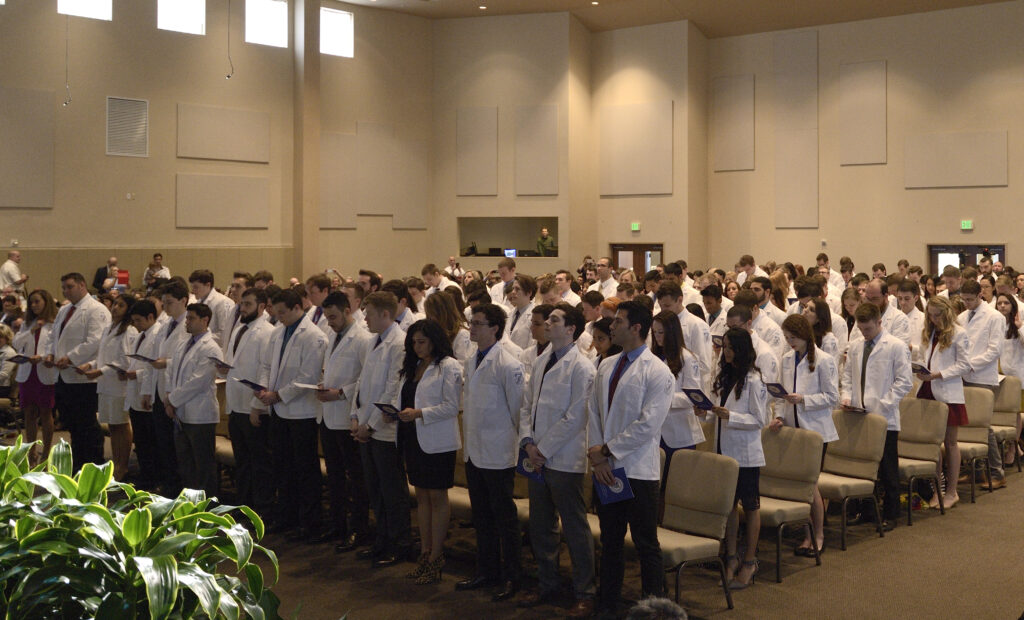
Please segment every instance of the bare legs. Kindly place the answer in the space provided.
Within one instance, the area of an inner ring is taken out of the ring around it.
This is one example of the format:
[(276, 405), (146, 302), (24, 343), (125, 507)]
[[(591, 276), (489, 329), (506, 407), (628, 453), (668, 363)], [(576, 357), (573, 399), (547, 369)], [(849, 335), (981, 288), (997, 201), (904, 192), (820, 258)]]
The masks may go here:
[(944, 442), (946, 450), (944, 463), (945, 465), (946, 491), (943, 501), (945, 507), (951, 507), (958, 501), (957, 484), (961, 459), (958, 444), (958, 426), (947, 425)]
[(823, 524), (824, 522), (824, 503), (819, 490), (816, 486), (814, 493), (811, 506), (811, 529), (807, 531), (807, 535), (800, 547), (811, 549), (811, 541), (810, 536), (812, 530), (817, 547), (820, 551), (824, 542)]
[(35, 446), (30, 453), (30, 462), (34, 465), (47, 459), (51, 448), (54, 429), (52, 409), (42, 409), (35, 405), (28, 405), (23, 410), (25, 421), (24, 442), (34, 442), (40, 429), (42, 433), (43, 447), (41, 455), (37, 456)]
[(421, 554), (428, 556), (428, 561), (433, 561), (443, 554), (443, 548), (448, 529), (450, 517), (450, 507), (448, 499), (448, 493), (446, 489), (428, 489), (416, 487), (415, 491), (417, 499), (417, 520), (420, 532), (421, 542)]
[(119, 481), (123, 481), (127, 474), (133, 436), (130, 423), (108, 425), (111, 439), (112, 460), (114, 464), (114, 478)]
[[(760, 529), (760, 523), (759, 510), (746, 512), (746, 546), (744, 558), (739, 558), (744, 561), (736, 572), (737, 565), (731, 563), (727, 567), (726, 578), (727, 582), (731, 582), (734, 576), (741, 583), (748, 584), (756, 568), (755, 562)], [(738, 510), (734, 509), (727, 522), (726, 537), (726, 552), (729, 557), (735, 556), (737, 551), (738, 525)]]

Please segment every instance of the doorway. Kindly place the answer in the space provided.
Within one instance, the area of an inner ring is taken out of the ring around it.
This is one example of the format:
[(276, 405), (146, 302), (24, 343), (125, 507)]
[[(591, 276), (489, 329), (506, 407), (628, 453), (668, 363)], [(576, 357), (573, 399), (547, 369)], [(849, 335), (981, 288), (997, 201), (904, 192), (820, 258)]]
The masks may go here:
[(1001, 262), (1006, 266), (1005, 244), (987, 244), (961, 245), (950, 244), (946, 245), (928, 245), (930, 274), (940, 274), (945, 266), (952, 265), (961, 269), (967, 266), (976, 267), (983, 256), (990, 256), (993, 262)]
[(663, 244), (618, 244), (612, 243), (609, 248), (613, 266), (617, 269), (632, 269), (637, 275), (641, 282), (643, 274), (663, 262)]

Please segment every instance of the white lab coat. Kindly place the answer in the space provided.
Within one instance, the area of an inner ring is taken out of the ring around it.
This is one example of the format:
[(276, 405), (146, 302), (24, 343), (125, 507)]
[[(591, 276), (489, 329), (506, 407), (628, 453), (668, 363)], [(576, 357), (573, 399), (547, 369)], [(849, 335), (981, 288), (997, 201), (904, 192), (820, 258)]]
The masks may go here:
[[(85, 295), (76, 305), (68, 304), (61, 307), (57, 313), (53, 326), (55, 337), (51, 337), (49, 352), (55, 361), (67, 356), (72, 365), (58, 372), (65, 383), (76, 384), (93, 382), (77, 372), (74, 368), (85, 363), (91, 363), (97, 355), (101, 338), (111, 321), (109, 312), (104, 305), (89, 295)], [(70, 316), (66, 325), (61, 329), (64, 319), (74, 306), (75, 313)]]
[(764, 307), (760, 308), (761, 314), (765, 314), (781, 328), (782, 323), (787, 316), (787, 312), (779, 308), (773, 303), (769, 301)]
[(713, 355), (710, 326), (704, 321), (684, 309), (678, 316), (683, 336), (685, 347), (691, 351), (697, 359), (700, 369), (702, 386), (710, 385), (712, 373)]
[(465, 379), (463, 405), (464, 457), (478, 467), (484, 469), (503, 469), (516, 466), (518, 452), (517, 440), (519, 427), (519, 416), (525, 389), (525, 374), (518, 354), (511, 351), (499, 341), (489, 349), (478, 367), (475, 353), (465, 363)]
[[(713, 440), (716, 451), (721, 448), (720, 453), (736, 460), (740, 467), (760, 467), (766, 465), (761, 440), (761, 429), (767, 424), (768, 412), (768, 396), (763, 380), (756, 369), (748, 373), (740, 397), (736, 396), (735, 386), (730, 391), (724, 407), (729, 410), (729, 417), (727, 421), (716, 417), (714, 421), (715, 432)], [(721, 402), (719, 394), (710, 396), (716, 403)], [(715, 415), (710, 412), (706, 415)]]
[(570, 289), (560, 296), (563, 301), (574, 307), (578, 306), (582, 301), (580, 296)]
[(755, 364), (761, 372), (761, 377), (764, 382), (777, 382), (781, 374), (781, 362), (774, 349), (766, 343), (758, 336), (756, 332), (751, 332), (751, 336), (752, 344), (757, 354)]
[(162, 358), (166, 360), (167, 367), (160, 371), (156, 371), (156, 389), (160, 397), (165, 403), (171, 378), (170, 369), (174, 355), (180, 345), (191, 337), (185, 329), (185, 313), (183, 313), (175, 323), (174, 319), (168, 317), (157, 337), (159, 344), (158, 359)]
[(224, 345), (229, 339), (234, 320), (234, 312), (237, 305), (229, 298), (212, 287), (210, 293), (201, 301), (211, 309), (212, 315), (209, 324), (209, 330), (223, 350)]
[(325, 347), (323, 366), (323, 384), (325, 388), (341, 390), (341, 400), (322, 403), (323, 424), (330, 430), (348, 430), (351, 426), (351, 415), (354, 410), (360, 377), (367, 352), (375, 339), (361, 323), (353, 322), (332, 351), (337, 334), (332, 330)]
[(616, 296), (618, 284), (614, 277), (610, 277), (605, 281), (601, 281), (599, 280), (591, 285), (585, 290), (589, 291), (596, 291), (601, 293), (605, 299)]
[(781, 329), (777, 323), (776, 323), (763, 312), (759, 312), (752, 322), (752, 328), (766, 345), (768, 345), (775, 354), (776, 358), (780, 360), (786, 353), (790, 349), (787, 344)]
[(544, 370), (554, 352), (550, 345), (533, 363), (530, 377), (519, 414), (519, 443), (530, 437), (546, 460), (544, 467), (557, 471), (571, 473), (585, 473), (587, 469), (587, 405), (596, 371), (592, 363), (574, 346), (570, 346), (565, 354), (557, 360), (545, 375)]
[[(531, 329), (532, 312), (535, 306), (533, 301), (520, 310), (518, 320), (515, 320), (517, 309), (511, 310), (506, 320), (503, 339), (509, 340), (513, 342), (522, 349), (527, 349), (535, 342), (532, 336)], [(513, 328), (514, 319), (515, 323)]]
[[(775, 417), (782, 418), (787, 426), (797, 426), (818, 433), (826, 444), (839, 438), (832, 416), (833, 411), (839, 403), (839, 381), (836, 361), (834, 357), (820, 348), (815, 347), (815, 368), (811, 371), (806, 354), (795, 369), (796, 352), (792, 350), (783, 357), (780, 382), (789, 394), (801, 394), (804, 398), (804, 403), (795, 405), (780, 399), (775, 403)], [(796, 417), (794, 422), (794, 409)]]
[[(397, 423), (388, 421), (374, 403), (386, 403), (398, 407), (400, 403), (400, 385), (399, 373), (404, 362), (406, 333), (395, 323), (381, 335), (371, 333), (357, 391), (357, 406), (350, 416), (355, 416), (360, 425), (367, 425), (374, 431), (373, 439), (390, 442), (397, 442)], [(381, 338), (381, 344), (376, 346), (377, 338)]]
[(861, 369), (864, 346), (863, 338), (851, 344), (841, 386), (841, 401), (848, 400), (852, 406), (866, 408), (869, 412), (879, 414), (886, 418), (888, 430), (900, 431), (900, 419), (899, 406), (900, 400), (910, 392), (913, 384), (909, 350), (903, 341), (883, 331), (879, 336), (876, 344), (867, 361), (863, 400), (860, 392), (861, 378)]
[(435, 454), (456, 451), (461, 447), (458, 418), (459, 404), (463, 388), (463, 367), (454, 357), (446, 357), (438, 363), (431, 363), (417, 384), (414, 399), (414, 408), (422, 409), (422, 417), (415, 419), (417, 440), (421, 449), (428, 454)]
[(138, 335), (137, 329), (129, 325), (122, 334), (116, 334), (117, 327), (112, 324), (106, 330), (101, 340), (96, 359), (93, 367), (102, 371), (102, 375), (97, 380), (97, 393), (117, 397), (125, 397), (127, 381), (120, 380), (117, 371), (107, 364), (113, 364), (128, 371), (128, 359), (126, 355), (130, 350), (130, 346)]
[(1001, 348), (1001, 341), (1005, 338), (1006, 320), (1004, 316), (986, 304), (981, 303), (973, 320), (969, 320), (970, 311), (966, 310), (958, 316), (958, 323), (966, 329), (969, 345), (969, 362), (972, 370), (963, 377), (963, 381), (991, 386), (998, 385), (998, 360)]
[(649, 348), (645, 348), (620, 376), (610, 408), (608, 401), (610, 381), (622, 353), (607, 358), (598, 368), (588, 407), (588, 443), (595, 445), (606, 444), (613, 456), (609, 458), (612, 469), (623, 467), (627, 477), (640, 480), (660, 480), (661, 472), (659, 445), (662, 427), (671, 405), (675, 381), (667, 366), (650, 352)]
[[(128, 370), (135, 371), (136, 379), (127, 381), (125, 393), (125, 408), (141, 412), (151, 410), (156, 397), (157, 379), (164, 371), (155, 369), (147, 362), (128, 358)], [(162, 324), (155, 321), (151, 327), (141, 334), (137, 334), (129, 346), (130, 353), (137, 354), (153, 359), (159, 358), (160, 351)], [(142, 396), (148, 396), (150, 401), (150, 407), (143, 408), (142, 403)]]
[(248, 329), (238, 337), (243, 324), (239, 322), (231, 334), (225, 347), (224, 361), (233, 366), (226, 375), (225, 393), (227, 411), (248, 414), (254, 409), (262, 413), (267, 413), (267, 406), (257, 399), (253, 389), (238, 380), (242, 379), (258, 383), (263, 373), (264, 364), (269, 367), (272, 354), (267, 347), (276, 328), (261, 315), (248, 324)]
[(283, 419), (319, 419), (322, 411), (314, 389), (296, 387), (294, 383), (319, 384), (322, 374), (322, 367), (327, 340), (326, 336), (304, 315), (281, 353), (281, 348), (286, 328), (282, 325), (272, 333), (267, 347), (270, 357), (268, 369), (265, 360), (262, 369), (265, 374), (259, 384), (267, 386), (267, 390), (277, 392), (281, 401), (273, 405), (273, 412)]
[[(523, 365), (527, 380), (531, 377), (534, 363), (538, 357), (544, 353), (544, 351), (538, 352), (539, 343), (535, 341), (528, 348), (524, 349), (519, 356), (519, 360)], [(545, 345), (545, 352), (547, 349), (547, 345)]]
[(1004, 330), (1000, 351), (1000, 359), (999, 363), (1002, 374), (1016, 377), (1024, 381), (1024, 329), (1017, 331), (1017, 337), (1013, 338), (1006, 338)]
[[(330, 327), (321, 307), (317, 306), (312, 306), (307, 312), (307, 316), (313, 324), (317, 326), (329, 339), (333, 339), (334, 332)], [(319, 309), (319, 318), (316, 314)]]
[(701, 378), (699, 364), (694, 354), (690, 351), (684, 349), (682, 357), (682, 367), (678, 375), (674, 378), (675, 382), (670, 407), (661, 430), (661, 439), (671, 448), (688, 448), (704, 441), (705, 437), (701, 425), (701, 421), (695, 416), (693, 403), (682, 389), (704, 389)]
[(474, 354), (476, 349), (475, 344), (471, 341), (468, 328), (460, 328), (452, 343), (453, 352), (456, 359), (460, 362), (465, 362), (471, 354)]
[(217, 369), (211, 357), (219, 359), (223, 352), (211, 332), (204, 332), (191, 348), (186, 352), (187, 345), (191, 337), (180, 344), (174, 354), (173, 361), (169, 369), (171, 371), (167, 401), (176, 408), (175, 415), (182, 423), (195, 424), (216, 424), (219, 420), (219, 406), (216, 395), (216, 383)]
[(941, 373), (942, 377), (931, 381), (931, 387), (935, 400), (949, 404), (964, 404), (963, 378), (971, 369), (968, 353), (969, 345), (967, 332), (957, 324), (951, 345), (945, 349), (940, 349), (937, 344), (932, 350), (931, 340), (926, 341), (922, 340), (919, 344), (922, 354), (922, 364), (931, 371)]
[(924, 358), (923, 356), (921, 342), (925, 317), (923, 312), (914, 307), (910, 313), (906, 313), (908, 321), (911, 339), (912, 351), (912, 360), (919, 361)]
[[(12, 346), (19, 354), (31, 357), (35, 355), (46, 356), (51, 348), (51, 340), (55, 327), (53, 323), (47, 323), (40, 326), (38, 345), (29, 325), (26, 321), (22, 328), (15, 337)], [(56, 383), (59, 371), (54, 367), (47, 368), (41, 362), (35, 365), (37, 376), (43, 385), (52, 385)], [(25, 383), (30, 376), (33, 365), (29, 363), (19, 365), (15, 379), (19, 383)]]

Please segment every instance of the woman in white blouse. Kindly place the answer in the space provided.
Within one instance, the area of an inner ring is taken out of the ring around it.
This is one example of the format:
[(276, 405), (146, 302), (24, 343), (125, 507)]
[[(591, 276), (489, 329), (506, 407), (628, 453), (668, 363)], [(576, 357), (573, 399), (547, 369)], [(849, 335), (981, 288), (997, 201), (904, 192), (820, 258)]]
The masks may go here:
[(34, 445), (30, 453), (30, 462), (34, 465), (48, 458), (54, 430), (53, 415), (55, 386), (59, 370), (54, 367), (47, 368), (42, 362), (45, 351), (49, 350), (57, 308), (53, 296), (43, 289), (36, 289), (28, 295), (28, 310), (22, 329), (15, 338), (15, 347), (20, 354), (28, 357), (29, 361), (19, 366), (16, 379), (19, 385), (19, 402), (25, 418), (24, 442), (36, 442), (37, 430), (41, 430), (43, 444), (41, 453), (37, 454)]
[(759, 472), (765, 461), (761, 440), (761, 430), (767, 423), (768, 396), (761, 374), (755, 363), (756, 355), (749, 331), (732, 327), (723, 335), (723, 345), (718, 374), (714, 382), (713, 393), (720, 401), (711, 411), (716, 417), (714, 444), (716, 452), (734, 458), (740, 466), (734, 502), (742, 503), (746, 520), (746, 549), (742, 564), (736, 555), (739, 515), (735, 506), (728, 520), (726, 534), (727, 565), (726, 580), (730, 589), (743, 589), (751, 584), (758, 567), (756, 553), (760, 527), (759, 508)]
[[(948, 407), (947, 425), (944, 443), (946, 448), (945, 462), (946, 492), (943, 501), (946, 508), (951, 507), (959, 501), (956, 487), (961, 460), (957, 441), (958, 427), (968, 423), (962, 378), (971, 368), (968, 354), (969, 346), (967, 333), (957, 322), (957, 314), (948, 297), (934, 296), (926, 304), (923, 333), (919, 336), (923, 366), (928, 369), (916, 375), (922, 383), (917, 394), (918, 398), (930, 399), (945, 403)], [(938, 492), (930, 501), (933, 507), (939, 508)]]
[(129, 366), (127, 355), (138, 333), (130, 323), (129, 310), (135, 299), (129, 295), (121, 295), (114, 299), (111, 308), (111, 324), (102, 336), (94, 365), (89, 363), (82, 364), (78, 370), (88, 378), (97, 380), (98, 408), (98, 422), (107, 424), (110, 431), (112, 459), (114, 466), (114, 478), (122, 481), (127, 473), (132, 442), (132, 432), (128, 411), (124, 404), (126, 385), (126, 376), (124, 372)]
[[(409, 481), (415, 489), (417, 500), (417, 518), (421, 539), (421, 553), (416, 568), (407, 575), (421, 585), (439, 583), (445, 560), (443, 548), (450, 517), (448, 490), (453, 486), (456, 452), (461, 446), (458, 419), (462, 382), (462, 365), (453, 357), (450, 342), (441, 325), (431, 319), (419, 320), (411, 326), (406, 336), (404, 361), (400, 375), (402, 382), (397, 442), (405, 461)], [(428, 301), (442, 294), (428, 296)]]
[[(778, 407), (769, 428), (776, 431), (784, 425), (814, 431), (823, 438), (822, 462), (829, 442), (839, 438), (831, 415), (839, 400), (838, 370), (834, 357), (815, 345), (815, 335), (808, 320), (802, 315), (790, 315), (783, 321), (782, 328), (784, 336), (791, 349), (784, 357), (781, 363), (781, 383), (788, 393)], [(815, 487), (811, 512), (811, 527), (818, 552), (824, 551), (824, 506), (819, 490)], [(805, 539), (795, 550), (797, 556), (814, 557), (809, 530)]]
[[(1018, 309), (1018, 305), (1014, 296), (1007, 294), (999, 294), (996, 300), (996, 309), (1005, 317), (1006, 325), (1004, 332), (1004, 337), (1001, 341), (1000, 358), (999, 363), (1002, 374), (1016, 377), (1024, 383), (1024, 332), (1022, 332), (1022, 322)], [(1009, 449), (1004, 457), (1004, 465), (1012, 465), (1013, 457), (1013, 451), (1019, 449), (1015, 444)], [(1018, 414), (1016, 426), (1016, 437), (1021, 437), (1023, 414)]]
[(459, 311), (453, 298), (443, 290), (440, 294), (435, 294), (426, 298), (424, 302), (425, 317), (432, 320), (439, 324), (447, 335), (451, 344), (454, 356), (459, 362), (464, 362), (474, 350), (474, 346), (470, 340), (468, 326), (463, 313)]
[(661, 431), (661, 445), (666, 455), (662, 478), (662, 494), (664, 491), (672, 456), (677, 449), (691, 449), (705, 440), (700, 422), (694, 414), (694, 406), (683, 389), (702, 389), (698, 359), (685, 345), (684, 338), (677, 315), (671, 312), (663, 311), (654, 317), (651, 329), (652, 341), (651, 352), (666, 363), (675, 378), (675, 386), (670, 408)]

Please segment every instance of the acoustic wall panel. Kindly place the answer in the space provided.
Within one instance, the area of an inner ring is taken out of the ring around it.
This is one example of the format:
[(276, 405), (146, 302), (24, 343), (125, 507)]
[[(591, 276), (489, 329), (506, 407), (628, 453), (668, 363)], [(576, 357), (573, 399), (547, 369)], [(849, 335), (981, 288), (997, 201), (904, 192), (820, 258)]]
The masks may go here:
[(515, 190), (517, 195), (557, 195), (559, 191), (558, 109), (556, 104), (549, 105), (524, 106), (516, 108), (515, 162)]
[(356, 165), (357, 161), (356, 134), (332, 133), (321, 134), (320, 173), (320, 228), (331, 229), (356, 228)]
[(54, 199), (55, 107), (54, 91), (21, 89), (0, 86), (0, 207), (35, 208), (52, 208)]
[(987, 187), (1008, 185), (1008, 140), (1006, 131), (927, 134), (907, 137), (905, 143), (905, 188)]
[(775, 136), (775, 224), (777, 228), (818, 228), (818, 114), (817, 77), (818, 65), (817, 32), (812, 30), (776, 35), (773, 41)]
[(358, 122), (356, 138), (356, 184), (355, 189), (357, 214), (366, 215), (393, 215), (393, 228), (427, 228), (427, 206), (426, 197), (429, 193), (429, 154), (425, 143), (397, 138), (393, 126), (385, 124), (369, 122)]
[(754, 134), (755, 122), (754, 90), (755, 78), (753, 74), (746, 75), (717, 77), (712, 80), (712, 126), (713, 170), (717, 172), (725, 171), (754, 170), (755, 164)]
[(457, 109), (456, 146), (456, 194), (460, 196), (492, 196), (498, 194), (498, 107), (471, 107)]
[(176, 228), (187, 228), (265, 229), (269, 227), (269, 179), (265, 177), (191, 174), (176, 174)]
[(179, 103), (177, 109), (178, 114), (177, 157), (189, 158), (268, 163), (270, 158), (270, 114), (263, 111)]
[(673, 188), (673, 101), (667, 100), (656, 102), (608, 106), (599, 111), (600, 148), (599, 153), (599, 180), (600, 194), (604, 196), (672, 194)]
[(840, 103), (839, 110), (840, 132), (840, 165), (883, 164), (887, 163), (886, 61), (878, 61), (840, 64)]

